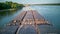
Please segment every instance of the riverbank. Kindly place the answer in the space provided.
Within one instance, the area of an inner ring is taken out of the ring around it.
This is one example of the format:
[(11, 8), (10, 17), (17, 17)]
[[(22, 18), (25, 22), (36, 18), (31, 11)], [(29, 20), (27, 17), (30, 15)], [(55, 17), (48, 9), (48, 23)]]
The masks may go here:
[(14, 8), (12, 9), (6, 9), (0, 10), (0, 12), (9, 11), (20, 10), (23, 8), (19, 9), (16, 9)]
[(15, 9), (3, 9), (5, 10), (0, 10), (0, 12), (6, 11), (17, 10)]

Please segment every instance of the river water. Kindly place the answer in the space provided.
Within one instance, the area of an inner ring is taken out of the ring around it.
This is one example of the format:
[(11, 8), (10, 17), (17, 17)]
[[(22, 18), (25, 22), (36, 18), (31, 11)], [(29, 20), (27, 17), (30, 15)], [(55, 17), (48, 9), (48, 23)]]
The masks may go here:
[(0, 12), (0, 27), (1, 29), (3, 25), (3, 27), (8, 23), (10, 23), (8, 22), (12, 20), (22, 11), (20, 10), (12, 10), (10, 11), (6, 11)]
[(32, 7), (38, 11), (43, 17), (53, 24), (56, 28), (60, 28), (59, 25), (60, 27), (60, 6), (30, 6)]
[[(58, 32), (60, 31), (60, 6), (30, 6), (32, 7), (38, 11), (41, 15), (51, 23), (52, 23), (57, 31)], [(59, 34), (60, 33), (58, 33), (58, 34)]]
[[(45, 6), (33, 5), (35, 6), (30, 6), (31, 8), (37, 11), (47, 20), (54, 25), (55, 28), (60, 31), (60, 6)], [(0, 28), (3, 27), (6, 23), (10, 23), (8, 22), (10, 21), (22, 11), (20, 10), (16, 11), (11, 11), (7, 12), (9, 11), (0, 12)]]

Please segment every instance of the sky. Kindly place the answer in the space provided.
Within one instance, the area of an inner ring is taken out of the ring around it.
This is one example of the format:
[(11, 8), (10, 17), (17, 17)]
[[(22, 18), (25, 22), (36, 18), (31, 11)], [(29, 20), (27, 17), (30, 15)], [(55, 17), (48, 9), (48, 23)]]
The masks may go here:
[(0, 0), (0, 2), (10, 1), (19, 3), (24, 4), (43, 4), (54, 3), (60, 3), (60, 0)]

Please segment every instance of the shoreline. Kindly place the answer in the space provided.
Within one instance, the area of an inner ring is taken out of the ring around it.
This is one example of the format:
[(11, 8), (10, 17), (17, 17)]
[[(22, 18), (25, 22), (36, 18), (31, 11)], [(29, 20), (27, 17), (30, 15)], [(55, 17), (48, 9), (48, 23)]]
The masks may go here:
[(7, 11), (16, 10), (18, 9), (2, 9), (4, 10), (0, 10), (0, 12)]

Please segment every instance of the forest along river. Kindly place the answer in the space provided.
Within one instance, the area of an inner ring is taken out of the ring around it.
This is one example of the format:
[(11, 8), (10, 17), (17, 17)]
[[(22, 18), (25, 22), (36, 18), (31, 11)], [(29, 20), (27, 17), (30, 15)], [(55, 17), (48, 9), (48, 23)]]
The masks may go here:
[[(31, 8), (36, 10), (47, 20), (54, 25), (54, 26), (57, 30), (59, 33), (60, 29), (60, 26), (59, 28), (60, 24), (60, 6), (51, 6), (47, 5), (49, 6), (45, 6), (33, 5), (35, 6), (30, 6)], [(16, 11), (8, 11), (10, 12), (6, 11), (1, 13), (0, 11), (0, 28), (6, 24), (6, 23), (10, 23), (8, 22), (10, 21), (22, 11), (20, 10)], [(26, 9), (25, 8), (25, 10), (26, 10)]]

